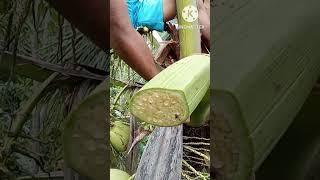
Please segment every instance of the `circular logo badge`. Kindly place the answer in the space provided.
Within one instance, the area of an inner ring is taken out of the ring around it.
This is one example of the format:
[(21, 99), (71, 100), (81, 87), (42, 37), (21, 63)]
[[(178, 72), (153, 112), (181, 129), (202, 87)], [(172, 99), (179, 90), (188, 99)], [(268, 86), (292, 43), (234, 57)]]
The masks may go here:
[(189, 6), (184, 7), (182, 11), (182, 16), (184, 20), (191, 23), (192, 22), (196, 21), (198, 17), (198, 11), (196, 7), (192, 5), (187, 5)]

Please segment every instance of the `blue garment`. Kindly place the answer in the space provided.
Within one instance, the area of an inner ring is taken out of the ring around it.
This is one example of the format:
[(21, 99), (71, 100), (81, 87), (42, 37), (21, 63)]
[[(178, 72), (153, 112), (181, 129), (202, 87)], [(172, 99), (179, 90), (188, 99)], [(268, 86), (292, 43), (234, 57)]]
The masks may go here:
[(163, 0), (127, 0), (127, 3), (129, 15), (133, 27), (137, 29), (137, 28), (145, 26), (152, 30), (162, 31), (164, 30), (163, 13)]

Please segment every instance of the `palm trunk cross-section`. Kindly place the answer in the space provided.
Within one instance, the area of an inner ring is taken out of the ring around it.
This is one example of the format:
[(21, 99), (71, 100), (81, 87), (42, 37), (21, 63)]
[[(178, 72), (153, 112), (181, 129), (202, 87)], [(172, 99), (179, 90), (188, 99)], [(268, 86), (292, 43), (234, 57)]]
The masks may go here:
[(178, 61), (164, 70), (147, 83), (140, 91), (135, 94), (130, 103), (130, 112), (135, 116), (142, 121), (159, 126), (175, 126), (186, 122), (187, 120), (203, 98), (209, 87), (210, 83), (210, 57), (207, 55), (192, 55)]

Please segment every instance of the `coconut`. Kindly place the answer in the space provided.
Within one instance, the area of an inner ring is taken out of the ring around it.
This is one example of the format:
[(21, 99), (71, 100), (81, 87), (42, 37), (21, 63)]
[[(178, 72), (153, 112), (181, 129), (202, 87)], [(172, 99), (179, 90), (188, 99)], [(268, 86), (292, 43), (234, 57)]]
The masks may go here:
[(128, 180), (130, 177), (131, 176), (127, 173), (121, 170), (117, 169), (110, 169), (110, 180)]
[(119, 152), (123, 152), (126, 150), (127, 146), (130, 136), (129, 131), (130, 133), (130, 129), (129, 126), (119, 121), (115, 121), (113, 126), (110, 131), (110, 141), (113, 147)]

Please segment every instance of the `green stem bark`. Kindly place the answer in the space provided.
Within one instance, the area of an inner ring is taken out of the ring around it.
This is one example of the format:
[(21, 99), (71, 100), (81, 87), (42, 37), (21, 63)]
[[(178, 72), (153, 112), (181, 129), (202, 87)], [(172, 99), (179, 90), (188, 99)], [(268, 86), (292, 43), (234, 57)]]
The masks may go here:
[(188, 16), (189, 14), (188, 18), (191, 18), (191, 16), (196, 17), (195, 14), (191, 15), (186, 11), (191, 10), (187, 7), (193, 7), (197, 8), (197, 1), (195, 0), (176, 0), (177, 13), (178, 17), (179, 32), (180, 50), (180, 58), (183, 58), (191, 55), (197, 53), (201, 53), (201, 38), (200, 31), (198, 23), (198, 18), (195, 19), (195, 21), (191, 22), (186, 21), (183, 15), (185, 12)]

